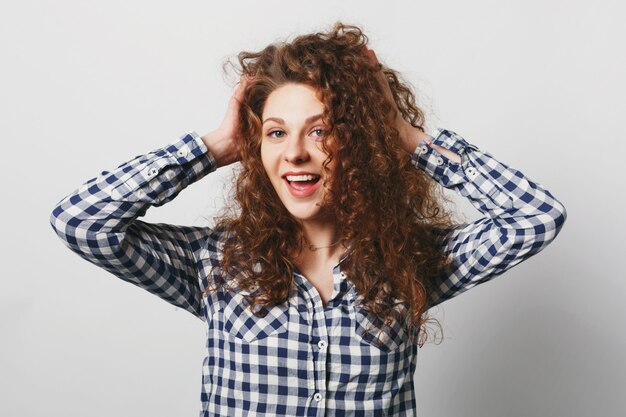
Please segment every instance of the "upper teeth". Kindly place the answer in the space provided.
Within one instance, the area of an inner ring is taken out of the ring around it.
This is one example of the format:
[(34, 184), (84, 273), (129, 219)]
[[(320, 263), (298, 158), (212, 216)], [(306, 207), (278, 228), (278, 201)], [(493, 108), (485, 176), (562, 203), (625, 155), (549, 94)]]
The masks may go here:
[(312, 175), (287, 175), (286, 177), (288, 181), (308, 181), (313, 180), (320, 176)]

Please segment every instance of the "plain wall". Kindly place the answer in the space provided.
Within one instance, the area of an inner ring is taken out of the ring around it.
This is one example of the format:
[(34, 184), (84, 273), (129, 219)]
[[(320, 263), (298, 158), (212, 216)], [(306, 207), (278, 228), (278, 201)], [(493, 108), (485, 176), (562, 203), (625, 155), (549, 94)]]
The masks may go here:
[[(623, 396), (626, 385), (626, 277), (624, 271), (624, 123), (625, 100), (624, 8), (620, 2), (546, 1), (277, 2), (141, 1), (0, 1), (0, 112), (2, 209), (0, 319), (0, 414), (6, 416), (192, 416), (200, 410), (201, 367), (206, 333), (200, 320), (86, 262), (62, 245), (47, 222), (55, 204), (85, 181), (133, 157), (170, 143), (191, 129), (203, 134), (219, 126), (234, 80), (222, 75), (222, 61), (242, 50), (257, 50), (274, 41), (328, 28), (337, 20), (362, 26), (380, 60), (403, 74), (414, 86), (428, 117), (428, 127), (446, 127), (549, 189), (568, 209), (568, 219), (559, 237), (541, 253), (493, 280), (447, 302), (433, 312), (445, 329), (442, 345), (428, 344), (420, 350), (415, 381), (420, 416), (626, 416)], [(223, 168), (181, 193), (171, 204), (150, 210), (143, 220), (200, 226), (222, 206), (223, 185), (232, 182), (231, 168)], [(480, 214), (459, 198), (459, 209), (471, 220)]]

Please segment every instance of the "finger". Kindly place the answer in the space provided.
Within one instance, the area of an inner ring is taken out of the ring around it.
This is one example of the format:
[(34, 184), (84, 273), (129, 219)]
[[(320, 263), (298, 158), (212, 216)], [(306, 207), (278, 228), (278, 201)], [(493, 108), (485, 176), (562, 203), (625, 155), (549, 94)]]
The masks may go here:
[(232, 98), (239, 102), (242, 101), (248, 82), (244, 79), (242, 79), (238, 84), (233, 93)]
[(240, 78), (240, 82), (244, 87), (244, 88), (246, 87), (253, 81), (254, 77), (253, 75), (249, 74), (245, 74)]
[(376, 54), (374, 50), (370, 49), (367, 49), (366, 51), (368, 58), (369, 56), (370, 61), (376, 64), (380, 63), (379, 62)]

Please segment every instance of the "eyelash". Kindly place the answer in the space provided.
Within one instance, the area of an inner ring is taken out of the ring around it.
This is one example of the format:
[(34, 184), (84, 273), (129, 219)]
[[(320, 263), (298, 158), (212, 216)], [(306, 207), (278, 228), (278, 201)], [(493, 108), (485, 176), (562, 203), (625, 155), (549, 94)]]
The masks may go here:
[[(279, 132), (283, 133), (285, 132), (279, 129), (275, 129), (267, 133), (267, 136), (277, 139), (281, 139), (273, 136), (272, 135), (277, 132)], [(325, 132), (325, 130), (321, 128), (316, 128), (318, 129), (313, 129), (313, 132), (317, 131), (321, 131), (322, 132), (320, 138)]]

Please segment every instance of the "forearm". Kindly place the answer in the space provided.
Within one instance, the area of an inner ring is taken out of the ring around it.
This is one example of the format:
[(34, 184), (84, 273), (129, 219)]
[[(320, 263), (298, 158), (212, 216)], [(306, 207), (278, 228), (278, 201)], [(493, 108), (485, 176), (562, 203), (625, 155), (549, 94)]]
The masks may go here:
[(189, 185), (214, 171), (215, 162), (195, 132), (190, 132), (171, 144), (125, 162), (110, 172), (106, 171), (88, 181), (57, 203), (51, 214), (50, 220), (51, 226), (66, 246), (81, 257), (126, 281), (145, 289), (174, 305), (185, 309), (201, 318), (201, 302), (198, 296), (198, 282), (195, 270), (194, 253), (198, 252), (208, 233), (207, 228), (161, 224), (151, 224), (138, 220), (150, 207), (163, 205), (175, 198), (177, 194)]
[[(422, 141), (412, 157), (415, 164), (443, 186), (468, 199), (484, 216), (476, 221), (436, 231), (446, 251), (454, 261), (453, 269), (443, 276), (437, 289), (432, 295), (431, 306), (453, 297), (506, 271), (539, 252), (554, 240), (565, 222), (567, 214), (564, 205), (539, 183), (532, 181), (520, 171), (503, 163), (450, 130), (440, 130), (428, 139), (434, 143), (428, 146)], [(455, 154), (463, 156), (462, 163), (457, 163), (435, 148), (435, 144)]]

